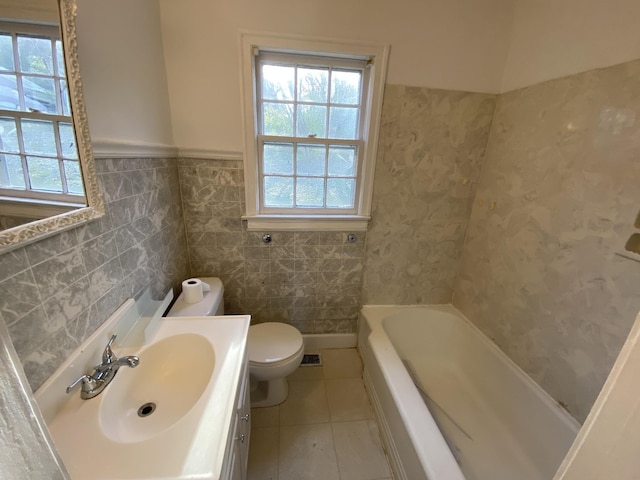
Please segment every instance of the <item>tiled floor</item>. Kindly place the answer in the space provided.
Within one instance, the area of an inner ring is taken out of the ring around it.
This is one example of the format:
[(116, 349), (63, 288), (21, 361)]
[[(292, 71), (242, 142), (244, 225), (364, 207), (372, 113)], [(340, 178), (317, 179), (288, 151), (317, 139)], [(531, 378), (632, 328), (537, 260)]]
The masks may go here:
[(391, 472), (382, 448), (378, 429), (371, 406), (362, 381), (362, 365), (356, 349), (321, 350), (324, 366), (299, 367), (289, 378), (289, 395), (286, 401), (279, 406), (252, 410), (252, 427), (249, 456), (248, 480), (391, 480)]

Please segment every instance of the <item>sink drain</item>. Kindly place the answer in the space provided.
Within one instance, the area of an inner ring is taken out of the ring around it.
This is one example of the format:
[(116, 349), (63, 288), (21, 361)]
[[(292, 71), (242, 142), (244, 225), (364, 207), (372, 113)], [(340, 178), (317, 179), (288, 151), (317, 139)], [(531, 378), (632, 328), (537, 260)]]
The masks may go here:
[(139, 408), (137, 413), (139, 417), (146, 417), (150, 415), (154, 412), (156, 408), (156, 404), (152, 402), (149, 402), (144, 404)]

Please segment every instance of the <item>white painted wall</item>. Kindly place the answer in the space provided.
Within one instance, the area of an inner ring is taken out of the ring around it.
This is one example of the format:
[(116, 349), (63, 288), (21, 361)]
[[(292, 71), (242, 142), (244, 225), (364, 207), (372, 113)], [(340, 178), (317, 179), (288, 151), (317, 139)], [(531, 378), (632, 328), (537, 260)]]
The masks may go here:
[(513, 31), (500, 91), (505, 92), (544, 81), (640, 58), (640, 0), (514, 0)]
[(370, 0), (366, 2), (351, 0), (247, 0), (225, 1), (199, 0), (160, 0), (163, 38), (176, 146), (181, 148), (242, 151), (240, 93), (239, 30), (293, 34), (387, 43), (392, 45), (387, 83), (495, 93), (499, 90), (502, 72), (507, 53), (512, 13), (512, 0)]
[(181, 148), (238, 151), (242, 148), (241, 134), (238, 35), (239, 29), (373, 41), (392, 45), (387, 83), (449, 89), (498, 93), (587, 70), (640, 58), (640, 2), (636, 0), (431, 0), (371, 0), (364, 5), (354, 0), (301, 1), (289, 0), (239, 0), (232, 2), (205, 0), (79, 0), (78, 24), (81, 67), (93, 140), (175, 145)]
[(77, 27), (78, 33), (79, 59), (92, 140), (100, 142), (111, 141), (158, 145), (173, 145), (173, 140), (160, 25), (160, 16), (158, 0), (77, 0), (78, 8)]

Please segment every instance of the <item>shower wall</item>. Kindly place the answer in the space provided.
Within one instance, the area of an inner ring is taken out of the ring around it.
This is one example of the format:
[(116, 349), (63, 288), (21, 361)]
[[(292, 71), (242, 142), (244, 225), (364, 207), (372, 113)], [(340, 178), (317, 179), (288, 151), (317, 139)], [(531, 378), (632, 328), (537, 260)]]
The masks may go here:
[(496, 95), (394, 85), (386, 85), (384, 99), (374, 187), (372, 217), (367, 234), (362, 304), (429, 304), (450, 302), (461, 255), (463, 242), (496, 102)]
[(485, 163), (474, 203), (453, 303), (579, 421), (583, 421), (601, 388), (640, 307), (640, 264), (620, 256), (640, 206), (640, 60), (546, 82), (500, 95), (487, 148)]

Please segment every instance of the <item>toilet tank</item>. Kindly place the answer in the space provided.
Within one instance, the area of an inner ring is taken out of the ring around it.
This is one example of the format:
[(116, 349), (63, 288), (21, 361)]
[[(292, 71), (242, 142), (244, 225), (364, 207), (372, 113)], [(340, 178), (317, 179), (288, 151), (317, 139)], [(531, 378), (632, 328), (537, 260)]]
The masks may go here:
[(203, 316), (224, 315), (224, 303), (223, 298), (224, 288), (220, 279), (215, 277), (199, 277), (201, 281), (210, 285), (210, 292), (205, 292), (201, 301), (194, 303), (188, 303), (184, 301), (184, 295), (182, 291), (169, 311), (166, 316), (170, 317), (191, 316)]

